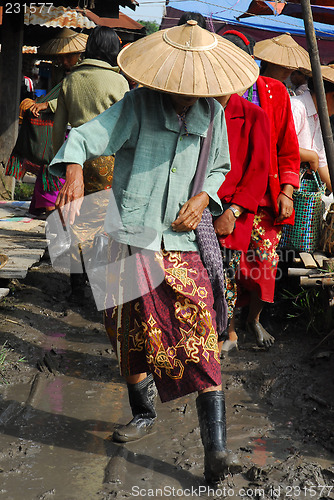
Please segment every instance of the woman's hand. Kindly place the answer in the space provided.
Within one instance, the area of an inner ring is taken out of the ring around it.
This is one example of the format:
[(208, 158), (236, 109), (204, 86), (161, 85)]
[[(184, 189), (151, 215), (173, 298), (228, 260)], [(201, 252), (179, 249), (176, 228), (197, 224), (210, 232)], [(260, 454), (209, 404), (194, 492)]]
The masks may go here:
[(299, 149), (300, 154), (300, 158), (301, 164), (307, 164), (307, 168), (308, 167), (313, 171), (317, 171), (319, 167), (319, 157), (317, 153), (315, 151), (302, 148)]
[(176, 220), (171, 224), (173, 230), (177, 232), (182, 232), (194, 230), (197, 226), (201, 220), (203, 212), (209, 203), (209, 195), (205, 192), (201, 192), (193, 197), (184, 204), (181, 209)]
[(30, 110), (35, 117), (39, 117), (40, 115), (40, 113), (39, 112), (47, 109), (48, 107), (48, 102), (43, 102), (45, 103), (34, 103), (30, 109)]
[(77, 164), (68, 164), (66, 171), (66, 180), (62, 188), (59, 192), (55, 205), (60, 212), (65, 223), (73, 224), (76, 216), (80, 214), (80, 209), (83, 201), (84, 193), (83, 171), (81, 165)]
[(291, 216), (293, 212), (293, 201), (292, 197), (293, 191), (293, 186), (288, 184), (287, 184), (282, 187), (282, 190), (278, 197), (277, 202), (279, 213), (279, 215), (277, 219), (277, 222), (281, 222)]
[(227, 236), (231, 234), (234, 231), (236, 219), (232, 211), (227, 209), (225, 212), (214, 221), (214, 228), (217, 235), (222, 236)]

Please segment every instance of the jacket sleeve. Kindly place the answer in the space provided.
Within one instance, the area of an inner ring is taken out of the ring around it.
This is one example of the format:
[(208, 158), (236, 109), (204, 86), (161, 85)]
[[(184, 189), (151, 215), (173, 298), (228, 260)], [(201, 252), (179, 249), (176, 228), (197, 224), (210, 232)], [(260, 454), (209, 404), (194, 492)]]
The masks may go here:
[(248, 146), (248, 154), (249, 162), (245, 172), (241, 179), (230, 202), (241, 206), (250, 212), (256, 213), (258, 206), (266, 191), (268, 183), (268, 178), (270, 163), (270, 127), (269, 120), (265, 112), (258, 108), (254, 116), (250, 130)]
[(299, 177), (300, 163), (299, 146), (294, 123), (291, 107), (290, 98), (286, 89), (282, 87), (281, 95), (279, 101), (279, 107), (281, 111), (280, 114), (278, 109), (274, 116), (281, 120), (277, 127), (279, 131), (277, 145), (278, 168), (279, 174), (280, 184), (291, 184), (294, 188), (299, 188)]
[(85, 161), (102, 156), (109, 156), (114, 154), (138, 131), (138, 120), (132, 100), (131, 92), (128, 92), (122, 100), (117, 102), (107, 110), (88, 122), (76, 128), (72, 129), (66, 141), (62, 146), (50, 164), (49, 169), (52, 174), (62, 177), (66, 174), (66, 164), (75, 163), (83, 166)]
[(207, 175), (204, 181), (203, 189), (209, 196), (209, 207), (210, 211), (213, 215), (218, 216), (222, 213), (222, 207), (221, 202), (217, 194), (219, 188), (223, 182), (227, 173), (229, 172), (231, 168), (226, 124), (224, 114), (220, 104), (216, 103), (220, 112), (215, 117), (213, 128), (213, 135), (210, 155), (213, 159), (208, 166)]
[(56, 154), (61, 147), (64, 142), (67, 124), (68, 124), (68, 111), (66, 105), (63, 87), (62, 85), (58, 98), (57, 107), (54, 120), (52, 136), (52, 141), (54, 154)]

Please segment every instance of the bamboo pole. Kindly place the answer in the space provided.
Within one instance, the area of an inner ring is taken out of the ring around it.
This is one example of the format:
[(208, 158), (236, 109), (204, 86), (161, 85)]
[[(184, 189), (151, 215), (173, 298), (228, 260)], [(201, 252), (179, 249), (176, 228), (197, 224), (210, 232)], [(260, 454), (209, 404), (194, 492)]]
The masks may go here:
[(321, 65), (314, 27), (310, 0), (301, 0), (302, 10), (307, 43), (311, 62), (312, 72), (320, 122), (322, 133), (327, 159), (329, 171), (332, 186), (334, 189), (334, 146), (333, 137), (330, 124), (321, 70)]

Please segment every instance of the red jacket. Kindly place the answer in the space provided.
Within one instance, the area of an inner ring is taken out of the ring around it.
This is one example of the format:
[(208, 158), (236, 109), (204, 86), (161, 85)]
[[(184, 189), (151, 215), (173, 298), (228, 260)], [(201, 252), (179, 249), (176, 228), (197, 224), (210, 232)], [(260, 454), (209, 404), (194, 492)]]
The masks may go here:
[[(261, 107), (268, 115), (270, 123), (271, 143), (270, 142), (271, 156), (268, 187), (275, 216), (279, 215), (277, 200), (283, 184), (291, 184), (294, 188), (299, 188), (299, 175), (300, 163), (299, 146), (294, 124), (289, 95), (284, 85), (277, 80), (267, 77), (259, 76), (257, 83), (257, 88)], [(284, 220), (284, 224), (294, 224), (294, 212), (289, 218)]]
[(259, 204), (267, 189), (270, 159), (270, 142), (269, 121), (265, 112), (258, 106), (235, 94), (231, 96), (225, 109), (225, 115), (229, 144), (231, 164), (231, 169), (226, 176), (224, 182), (218, 191), (218, 195), (223, 203), (234, 203), (246, 209), (236, 222), (236, 226), (232, 234), (225, 238), (219, 237), (220, 242), (223, 246), (237, 250), (247, 251), (249, 245), (254, 216)]

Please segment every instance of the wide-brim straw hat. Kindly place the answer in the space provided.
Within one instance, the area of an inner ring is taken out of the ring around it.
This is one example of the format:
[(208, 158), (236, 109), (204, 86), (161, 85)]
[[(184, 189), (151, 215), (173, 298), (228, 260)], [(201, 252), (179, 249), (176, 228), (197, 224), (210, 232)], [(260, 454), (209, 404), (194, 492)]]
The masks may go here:
[(196, 21), (190, 20), (186, 24), (168, 29), (156, 32), (131, 44), (122, 50), (118, 56), (118, 64), (124, 74), (130, 79), (150, 88), (168, 93), (198, 97), (220, 96), (233, 94), (246, 90), (255, 82), (259, 74), (259, 67), (250, 56), (231, 42), (213, 33), (199, 27)]
[(310, 60), (308, 52), (302, 47), (288, 34), (284, 34), (277, 37), (260, 41), (255, 44), (254, 49), (254, 57), (264, 61), (295, 70), (300, 69), (311, 70)]
[(55, 37), (39, 47), (38, 52), (39, 54), (48, 55), (54, 55), (76, 53), (81, 53), (85, 51), (88, 35), (82, 33), (78, 33), (68, 28), (63, 28)]
[(322, 65), (321, 67), (321, 71), (323, 79), (328, 81), (332, 83), (334, 83), (334, 65), (330, 65), (326, 66), (327, 65)]

